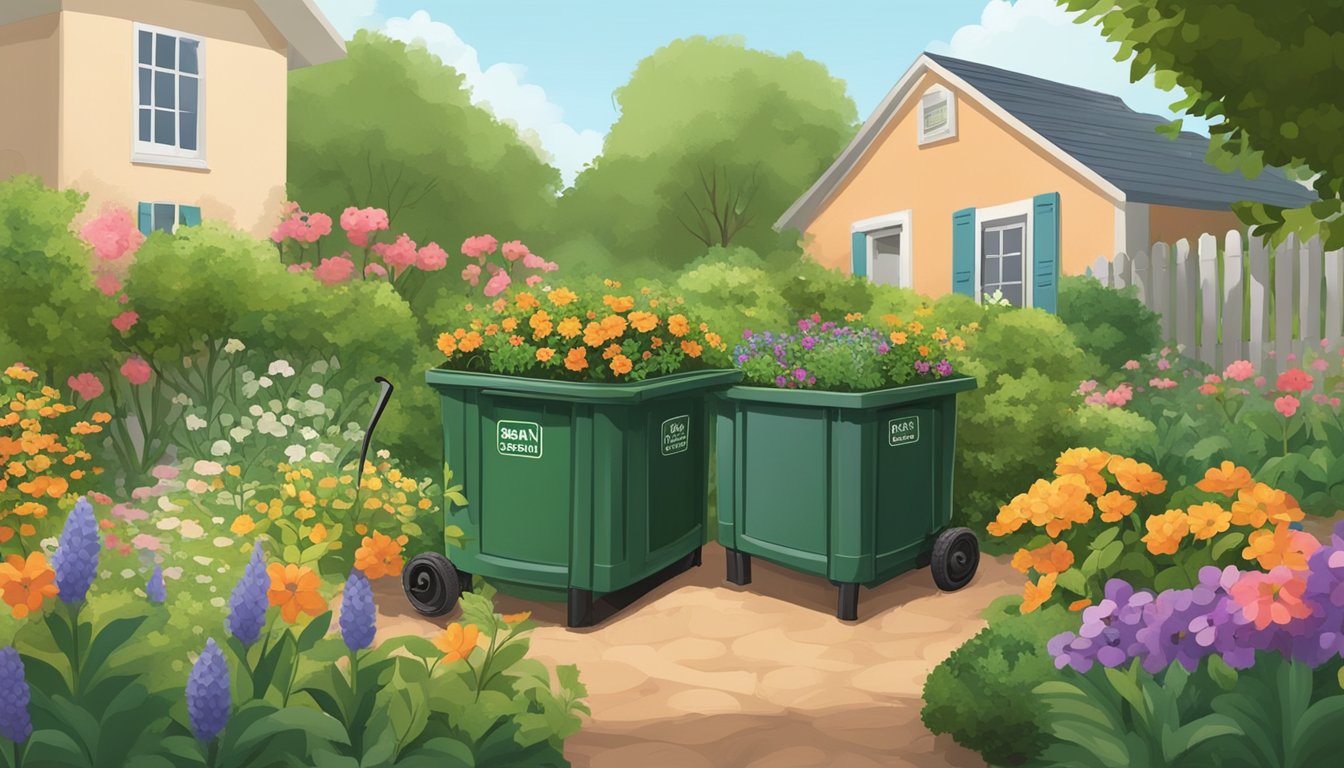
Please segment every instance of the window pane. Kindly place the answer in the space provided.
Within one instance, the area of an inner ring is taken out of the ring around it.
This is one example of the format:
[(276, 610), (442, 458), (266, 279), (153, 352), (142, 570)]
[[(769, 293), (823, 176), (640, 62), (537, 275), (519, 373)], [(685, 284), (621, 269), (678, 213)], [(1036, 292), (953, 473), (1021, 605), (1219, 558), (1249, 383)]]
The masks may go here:
[(986, 256), (996, 256), (1001, 253), (1000, 244), (1000, 233), (997, 231), (986, 231), (982, 233), (982, 254)]
[(150, 68), (138, 68), (138, 76), (139, 104), (143, 106), (149, 106), (152, 102), (152, 71)]
[(1020, 227), (1016, 227), (1003, 232), (1003, 253), (1021, 253), (1022, 249), (1022, 243), (1023, 231)]
[(160, 144), (176, 147), (175, 112), (163, 110), (155, 110), (155, 135), (154, 142)]
[(146, 31), (138, 31), (138, 62), (147, 65), (152, 65), (153, 47), (153, 33)]
[(155, 65), (161, 68), (172, 69), (176, 69), (176, 57), (177, 37), (160, 34), (156, 34), (156, 58)]
[(180, 115), (180, 148), (184, 150), (197, 150), (197, 132), (198, 120), (196, 113), (183, 112), (178, 114)]
[(139, 114), (138, 137), (139, 141), (148, 142), (152, 142), (152, 110), (148, 109), (140, 109)]
[(198, 65), (198, 41), (182, 39), (180, 42), (180, 60), (178, 69), (184, 73), (196, 74), (199, 72)]
[(1009, 256), (1004, 256), (1001, 261), (1001, 279), (1006, 282), (1022, 280), (1022, 258), (1021, 253)]
[(982, 264), (982, 285), (985, 286), (985, 292), (992, 293), (994, 287), (999, 283), (1001, 278), (1000, 271), (1000, 262), (998, 258), (991, 257), (984, 260)]
[(1004, 298), (1008, 300), (1013, 306), (1022, 307), (1023, 305), (1022, 284), (1003, 285), (1001, 289)]
[(175, 93), (175, 84), (176, 76), (171, 73), (161, 72), (155, 72), (154, 103), (156, 107), (171, 109), (176, 106)]
[(154, 203), (153, 208), (153, 229), (172, 233), (175, 220), (175, 204)]
[(196, 77), (179, 77), (179, 107), (182, 111), (191, 112), (199, 112), (198, 97), (198, 88), (199, 82)]
[(924, 106), (924, 126), (926, 132), (930, 132), (940, 129), (946, 124), (947, 118), (947, 104), (945, 100), (940, 99), (938, 102)]

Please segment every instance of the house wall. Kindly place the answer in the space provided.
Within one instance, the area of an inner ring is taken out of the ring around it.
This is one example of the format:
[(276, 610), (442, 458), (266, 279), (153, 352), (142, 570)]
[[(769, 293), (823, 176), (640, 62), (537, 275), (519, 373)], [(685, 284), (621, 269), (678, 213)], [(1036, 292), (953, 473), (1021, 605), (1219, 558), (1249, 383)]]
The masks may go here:
[(1153, 242), (1163, 242), (1172, 244), (1183, 238), (1189, 240), (1193, 245), (1201, 234), (1208, 233), (1214, 234), (1221, 241), (1229, 230), (1245, 230), (1245, 226), (1230, 210), (1222, 211), (1201, 210), (1169, 206), (1149, 205), (1149, 242), (1145, 248)]
[[(60, 90), (59, 185), (73, 187), (90, 194), (89, 216), (111, 201), (134, 211), (137, 203), (158, 201), (200, 206), (203, 219), (218, 219), (263, 237), (271, 230), (285, 199), (287, 79), (287, 44), (251, 0), (217, 0), (213, 2), (142, 0), (65, 0), (61, 14), (62, 86)], [(207, 169), (191, 169), (132, 162), (134, 144), (135, 22), (162, 27), (203, 38), (203, 141)]]
[(55, 184), (58, 174), (58, 134), (60, 57), (58, 14), (53, 13), (0, 27), (0, 74), (0, 100), (5, 116), (0, 122), (0, 181), (19, 173), (37, 174), (49, 185)]
[[(915, 86), (910, 97), (805, 231), (805, 249), (826, 266), (850, 271), (851, 225), (856, 221), (907, 209), (912, 211), (913, 288), (923, 294), (937, 296), (951, 291), (952, 213), (968, 207), (985, 208), (1023, 200), (1042, 193), (1060, 192), (1061, 272), (1078, 275), (1100, 255), (1113, 256), (1117, 205), (1088, 180), (1012, 130), (1002, 120), (935, 75), (927, 72)], [(936, 82), (957, 94), (955, 138), (921, 146), (918, 142), (918, 96)]]

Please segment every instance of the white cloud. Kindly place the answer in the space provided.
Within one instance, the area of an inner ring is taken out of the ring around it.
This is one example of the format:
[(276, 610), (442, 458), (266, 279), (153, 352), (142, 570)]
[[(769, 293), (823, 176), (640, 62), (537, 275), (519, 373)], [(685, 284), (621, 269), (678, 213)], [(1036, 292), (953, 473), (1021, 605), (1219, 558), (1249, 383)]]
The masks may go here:
[[(929, 45), (929, 51), (1119, 96), (1134, 110), (1171, 117), (1169, 105), (1182, 96), (1180, 92), (1164, 92), (1155, 85), (1151, 75), (1137, 83), (1129, 82), (1129, 62), (1116, 62), (1113, 58), (1119, 46), (1106, 40), (1099, 29), (1089, 24), (1075, 24), (1072, 15), (1051, 0), (990, 0), (983, 11), (980, 23), (964, 26), (956, 31), (948, 42), (938, 41)], [(1207, 122), (1187, 117), (1183, 126), (1185, 130), (1206, 131)]]

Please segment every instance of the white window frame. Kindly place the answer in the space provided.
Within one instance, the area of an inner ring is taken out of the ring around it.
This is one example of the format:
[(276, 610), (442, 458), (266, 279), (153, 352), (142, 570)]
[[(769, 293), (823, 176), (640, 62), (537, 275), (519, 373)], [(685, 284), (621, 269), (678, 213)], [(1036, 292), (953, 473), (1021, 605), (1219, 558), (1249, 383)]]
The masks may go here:
[[(132, 33), (132, 98), (131, 121), (131, 163), (169, 166), (193, 169), (208, 170), (206, 150), (206, 41), (202, 37), (167, 28), (138, 23), (134, 23)], [(197, 150), (184, 150), (151, 142), (140, 141), (139, 135), (140, 87), (139, 37), (141, 32), (169, 35), (197, 43), (198, 92), (197, 97)]]
[(983, 261), (982, 236), (984, 228), (1005, 220), (1024, 217), (1024, 230), (1022, 264), (1023, 274), (1023, 308), (1034, 307), (1033, 284), (1034, 280), (1033, 267), (1033, 200), (1029, 198), (998, 206), (976, 209), (974, 233), (974, 270), (975, 300), (979, 303), (983, 303), (984, 294), (981, 274)]
[[(918, 113), (919, 144), (923, 145), (955, 137), (957, 133), (956, 114), (956, 98), (954, 93), (949, 89), (941, 85), (932, 85), (921, 95), (917, 102), (916, 109)], [(943, 127), (933, 132), (929, 131), (925, 124), (925, 115), (926, 101), (932, 96), (943, 96), (947, 107), (947, 120)]]
[(898, 287), (905, 288), (913, 288), (913, 246), (912, 209), (908, 209), (857, 221), (852, 226), (852, 233), (866, 233), (865, 254), (865, 276), (871, 282), (873, 278), (874, 235), (894, 228), (900, 228), (900, 281)]

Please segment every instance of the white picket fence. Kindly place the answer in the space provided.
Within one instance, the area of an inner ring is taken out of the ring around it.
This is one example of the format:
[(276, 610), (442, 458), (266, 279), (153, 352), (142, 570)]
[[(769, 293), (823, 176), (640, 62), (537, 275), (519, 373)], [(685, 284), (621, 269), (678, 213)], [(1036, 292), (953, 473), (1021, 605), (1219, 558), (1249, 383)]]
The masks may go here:
[(1183, 346), (1185, 355), (1202, 360), (1219, 370), (1234, 360), (1247, 359), (1270, 372), (1277, 372), (1290, 355), (1319, 347), (1322, 338), (1337, 344), (1344, 339), (1344, 250), (1324, 252), (1318, 237), (1303, 243), (1293, 237), (1271, 251), (1260, 237), (1245, 242), (1240, 232), (1228, 231), (1221, 244), (1213, 234), (1200, 235), (1195, 251), (1184, 238), (1173, 245), (1155, 242), (1149, 253), (1118, 254), (1112, 260), (1100, 256), (1087, 272), (1111, 287), (1135, 286), (1143, 303), (1161, 316), (1164, 339)]

